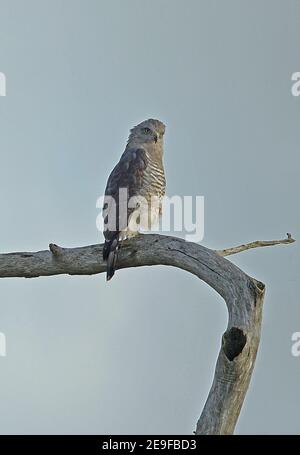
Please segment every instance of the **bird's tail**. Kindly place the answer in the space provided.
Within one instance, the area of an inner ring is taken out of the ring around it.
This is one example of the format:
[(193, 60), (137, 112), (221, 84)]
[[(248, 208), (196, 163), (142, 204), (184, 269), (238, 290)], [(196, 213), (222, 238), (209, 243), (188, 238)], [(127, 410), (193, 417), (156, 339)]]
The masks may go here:
[(109, 281), (113, 276), (115, 272), (116, 265), (119, 247), (119, 235), (117, 234), (114, 238), (110, 240), (106, 240), (103, 249), (103, 259), (107, 261), (107, 265), (106, 280)]

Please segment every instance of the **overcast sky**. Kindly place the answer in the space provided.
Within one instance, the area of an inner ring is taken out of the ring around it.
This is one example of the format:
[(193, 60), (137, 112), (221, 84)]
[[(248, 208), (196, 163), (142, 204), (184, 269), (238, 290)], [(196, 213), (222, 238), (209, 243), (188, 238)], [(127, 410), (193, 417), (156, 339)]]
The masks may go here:
[[(1, 207), (0, 252), (46, 249), (50, 241), (68, 247), (99, 243), (103, 238), (96, 228), (96, 200), (103, 192), (109, 172), (123, 153), (129, 128), (148, 117), (160, 118), (166, 125), (165, 164), (168, 194), (205, 196), (205, 234), (202, 244), (212, 248), (222, 248), (253, 240), (282, 238), (291, 231), (298, 243), (246, 252), (231, 258), (235, 264), (267, 285), (260, 350), (250, 387), (237, 427), (236, 433), (300, 433), (299, 406), (300, 357), (291, 356), (291, 334), (300, 330), (299, 259), (299, 188), (300, 97), (291, 96), (291, 74), (300, 70), (300, 2), (296, 0), (151, 0), (0, 0), (0, 69), (7, 77), (7, 94), (0, 98), (0, 201)], [(0, 357), (0, 433), (192, 434), (210, 388), (222, 333), (226, 330), (227, 314), (223, 300), (203, 282), (183, 271), (159, 266), (118, 271), (110, 283), (106, 283), (104, 274), (91, 277), (58, 277), (31, 279), (3, 279), (0, 283), (0, 331), (6, 335), (7, 357)]]

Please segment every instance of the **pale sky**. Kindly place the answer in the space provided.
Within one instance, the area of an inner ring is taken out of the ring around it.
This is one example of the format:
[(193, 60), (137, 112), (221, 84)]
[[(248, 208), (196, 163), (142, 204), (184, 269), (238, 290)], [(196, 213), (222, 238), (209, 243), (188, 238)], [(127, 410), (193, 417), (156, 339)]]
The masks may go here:
[[(251, 251), (232, 257), (232, 261), (250, 275), (266, 283), (266, 292), (261, 343), (250, 387), (236, 430), (237, 434), (300, 433), (299, 408), (300, 357), (291, 356), (292, 334), (300, 331), (299, 273), (299, 190), (300, 97), (291, 96), (291, 74), (299, 71), (300, 3), (296, 0), (151, 0), (0, 0), (0, 69), (7, 77), (7, 95), (0, 98), (1, 252), (43, 250), (52, 242), (68, 247), (99, 243), (103, 238), (96, 228), (96, 200), (103, 192), (108, 175), (124, 149), (129, 128), (147, 118), (154, 117), (166, 123), (165, 164), (168, 194), (205, 196), (205, 234), (202, 244), (211, 248), (223, 248), (250, 241), (282, 238), (290, 231), (298, 242), (292, 245)], [(183, 271), (159, 266), (118, 271), (110, 283), (106, 283), (104, 274), (91, 277), (58, 277), (31, 279), (2, 279), (0, 283), (0, 331), (6, 335), (7, 357), (0, 357), (0, 434), (192, 434), (210, 388), (222, 334), (226, 330), (227, 314), (223, 300), (203, 282)]]

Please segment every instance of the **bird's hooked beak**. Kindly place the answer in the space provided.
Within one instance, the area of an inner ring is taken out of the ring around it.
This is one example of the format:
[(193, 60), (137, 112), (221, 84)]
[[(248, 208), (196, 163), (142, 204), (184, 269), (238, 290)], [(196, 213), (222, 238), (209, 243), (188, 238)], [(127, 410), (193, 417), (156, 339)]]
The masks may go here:
[(157, 143), (159, 138), (159, 133), (155, 132), (154, 139), (155, 143)]

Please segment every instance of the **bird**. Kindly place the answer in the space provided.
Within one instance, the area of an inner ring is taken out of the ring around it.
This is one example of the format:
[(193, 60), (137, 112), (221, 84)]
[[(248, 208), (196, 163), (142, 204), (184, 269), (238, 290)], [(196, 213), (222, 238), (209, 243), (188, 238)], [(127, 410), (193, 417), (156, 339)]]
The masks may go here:
[(165, 124), (159, 120), (150, 118), (133, 127), (130, 131), (126, 147), (118, 162), (110, 174), (106, 185), (103, 208), (104, 228), (103, 232), (105, 239), (103, 250), (103, 259), (106, 263), (106, 280), (109, 281), (114, 275), (117, 263), (118, 252), (123, 240), (137, 235), (146, 227), (147, 231), (157, 224), (162, 213), (162, 203), (166, 188), (166, 183), (163, 160)]

